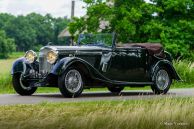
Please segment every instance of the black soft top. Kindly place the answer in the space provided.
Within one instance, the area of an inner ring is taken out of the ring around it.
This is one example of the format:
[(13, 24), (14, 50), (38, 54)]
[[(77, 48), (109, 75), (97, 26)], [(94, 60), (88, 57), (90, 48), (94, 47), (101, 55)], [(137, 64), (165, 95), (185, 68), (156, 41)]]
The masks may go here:
[(129, 43), (125, 44), (122, 44), (122, 47), (137, 47), (146, 48), (147, 49), (149, 54), (152, 55), (154, 55), (160, 57), (165, 57), (164, 50), (163, 46), (159, 43)]

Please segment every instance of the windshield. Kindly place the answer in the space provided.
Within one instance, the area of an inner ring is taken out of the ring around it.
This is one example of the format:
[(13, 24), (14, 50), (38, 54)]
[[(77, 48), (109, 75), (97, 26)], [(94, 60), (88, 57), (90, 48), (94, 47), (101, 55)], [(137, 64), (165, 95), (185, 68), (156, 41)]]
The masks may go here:
[(113, 34), (80, 34), (78, 40), (78, 44), (80, 45), (95, 46), (99, 46), (110, 47), (112, 46), (113, 38)]

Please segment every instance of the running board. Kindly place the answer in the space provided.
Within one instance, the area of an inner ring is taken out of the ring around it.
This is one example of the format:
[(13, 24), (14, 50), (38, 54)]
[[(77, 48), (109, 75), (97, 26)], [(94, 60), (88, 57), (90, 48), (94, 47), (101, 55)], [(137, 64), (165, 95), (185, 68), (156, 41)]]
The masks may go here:
[(133, 86), (138, 85), (153, 85), (155, 83), (151, 82), (116, 82), (111, 84), (122, 85), (135, 85)]
[(126, 85), (139, 86), (148, 85), (152, 85), (155, 83), (153, 82), (132, 82), (118, 81), (109, 81), (98, 79), (96, 79), (103, 82), (108, 83), (112, 85)]

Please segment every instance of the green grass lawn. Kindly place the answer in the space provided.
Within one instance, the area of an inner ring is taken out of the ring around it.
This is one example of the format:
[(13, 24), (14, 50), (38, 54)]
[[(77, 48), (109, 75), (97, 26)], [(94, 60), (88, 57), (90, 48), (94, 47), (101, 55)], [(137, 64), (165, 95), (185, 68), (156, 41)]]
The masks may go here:
[(50, 103), (44, 102), (40, 104), (32, 105), (26, 105), (4, 106), (0, 106), (0, 128), (3, 129), (61, 129), (194, 129), (194, 98), (166, 98), (164, 99), (135, 100), (117, 101), (103, 101), (89, 102), (55, 103)]

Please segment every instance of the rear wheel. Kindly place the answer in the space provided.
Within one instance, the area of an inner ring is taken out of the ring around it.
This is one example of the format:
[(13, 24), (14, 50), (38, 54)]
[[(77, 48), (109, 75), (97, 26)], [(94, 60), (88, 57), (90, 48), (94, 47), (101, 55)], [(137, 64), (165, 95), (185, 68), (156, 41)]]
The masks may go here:
[(30, 83), (25, 80), (22, 75), (22, 73), (17, 73), (13, 75), (12, 81), (14, 90), (19, 94), (23, 96), (33, 95), (32, 94), (38, 89), (35, 87), (30, 87)]
[(123, 87), (117, 86), (115, 87), (108, 87), (108, 90), (113, 93), (119, 93), (125, 88)]
[(156, 72), (154, 79), (154, 85), (151, 86), (152, 89), (155, 94), (166, 94), (168, 91), (172, 82), (172, 79), (168, 71), (169, 70), (167, 70), (164, 68), (159, 68)]
[(80, 72), (75, 68), (69, 68), (67, 71), (62, 74), (63, 75), (59, 77), (58, 84), (60, 91), (64, 97), (76, 97), (80, 96), (81, 92), (82, 94), (83, 88), (83, 78)]

